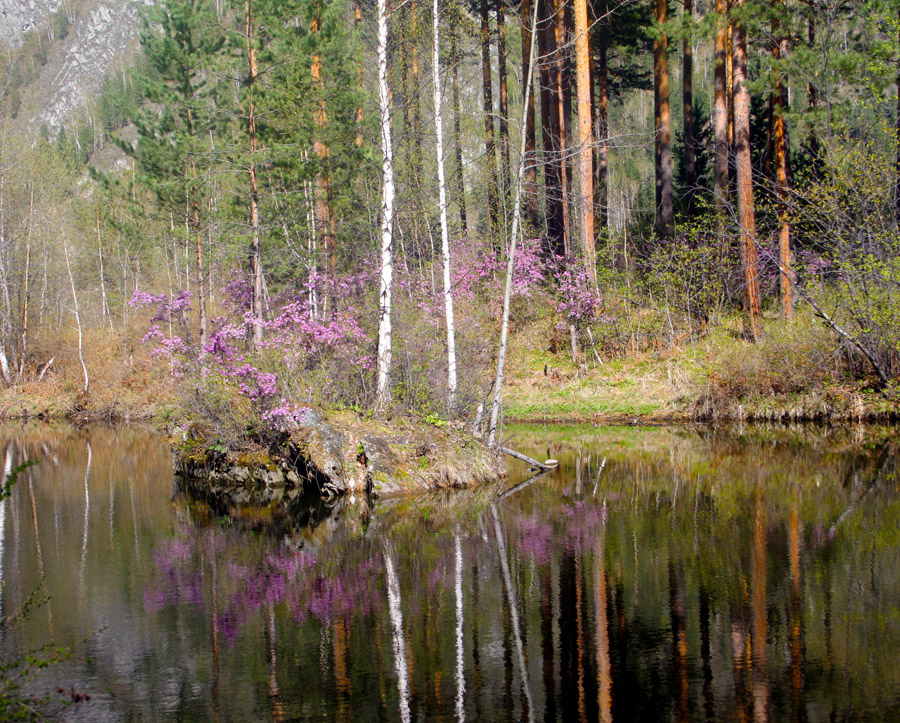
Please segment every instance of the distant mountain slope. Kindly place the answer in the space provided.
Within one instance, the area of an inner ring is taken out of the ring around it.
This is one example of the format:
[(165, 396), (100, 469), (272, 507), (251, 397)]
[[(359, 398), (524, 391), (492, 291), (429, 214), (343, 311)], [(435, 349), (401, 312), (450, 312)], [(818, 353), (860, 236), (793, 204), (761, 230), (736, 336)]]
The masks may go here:
[(20, 119), (37, 127), (45, 126), (52, 133), (77, 116), (78, 110), (87, 106), (113, 66), (126, 67), (137, 48), (137, 33), (139, 26), (139, 9), (153, 0), (0, 0), (0, 45), (16, 50), (26, 45), (39, 47), (40, 63), (32, 65), (32, 76), (20, 91), (21, 106), (17, 114)]

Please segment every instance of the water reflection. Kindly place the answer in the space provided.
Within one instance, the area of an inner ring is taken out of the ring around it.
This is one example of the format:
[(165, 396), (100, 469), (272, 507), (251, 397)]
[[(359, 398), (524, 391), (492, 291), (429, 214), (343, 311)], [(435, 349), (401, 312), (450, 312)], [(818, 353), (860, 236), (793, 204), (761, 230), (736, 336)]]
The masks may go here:
[(0, 509), (0, 590), (6, 615), (44, 583), (52, 598), (2, 641), (7, 650), (87, 638), (75, 659), (51, 668), (34, 683), (36, 693), (71, 686), (92, 693), (92, 702), (55, 711), (67, 719), (334, 720), (841, 720), (900, 717), (900, 673), (893, 661), (900, 638), (898, 447), (882, 430), (754, 430), (716, 434), (677, 430), (519, 430), (522, 450), (562, 460), (559, 469), (520, 484), (377, 502), (345, 499), (326, 503), (279, 492), (275, 499), (173, 483), (164, 439), (138, 429), (51, 430), (26, 426), (0, 434), (5, 468), (36, 458)]

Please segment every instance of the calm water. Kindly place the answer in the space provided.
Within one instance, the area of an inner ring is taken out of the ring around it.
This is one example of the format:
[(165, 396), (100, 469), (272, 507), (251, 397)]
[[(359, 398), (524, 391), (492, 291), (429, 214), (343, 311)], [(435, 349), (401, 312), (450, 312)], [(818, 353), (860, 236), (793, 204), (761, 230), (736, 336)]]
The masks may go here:
[(671, 429), (519, 429), (514, 444), (534, 455), (560, 458), (560, 468), (504, 496), (526, 473), (499, 487), (368, 504), (362, 501), (235, 504), (222, 495), (200, 499), (174, 486), (164, 439), (143, 429), (51, 429), (36, 427), (0, 428), (0, 464), (37, 459), (0, 508), (0, 606), (8, 616), (44, 581), (51, 599), (2, 637), (5, 650), (73, 644), (74, 657), (41, 673), (28, 689), (58, 699), (57, 686), (91, 694), (90, 702), (51, 709), (65, 720), (724, 720), (900, 720), (900, 447), (885, 430), (748, 430), (716, 433)]

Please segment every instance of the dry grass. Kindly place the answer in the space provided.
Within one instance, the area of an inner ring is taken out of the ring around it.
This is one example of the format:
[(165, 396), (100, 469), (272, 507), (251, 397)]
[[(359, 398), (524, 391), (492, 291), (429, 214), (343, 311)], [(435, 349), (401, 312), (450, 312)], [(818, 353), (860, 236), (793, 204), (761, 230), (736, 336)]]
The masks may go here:
[[(166, 414), (176, 403), (175, 383), (164, 361), (149, 358), (149, 352), (134, 335), (103, 330), (92, 330), (85, 335), (84, 354), (90, 382), (88, 393), (83, 393), (84, 380), (77, 352), (77, 339), (74, 332), (65, 332), (33, 342), (24, 378), (11, 387), (0, 390), (0, 417), (80, 418), (105, 419), (143, 419)], [(54, 362), (41, 381), (37, 381), (38, 371), (52, 357)]]
[(764, 340), (754, 345), (742, 339), (740, 318), (722, 318), (707, 336), (692, 344), (683, 339), (678, 346), (657, 351), (630, 353), (621, 358), (604, 360), (602, 365), (590, 360), (576, 369), (568, 349), (552, 352), (554, 331), (549, 320), (535, 322), (513, 339), (507, 380), (504, 390), (504, 412), (507, 421), (646, 422), (709, 419), (809, 420), (898, 418), (900, 395), (880, 394), (867, 389), (866, 380), (853, 380), (848, 374), (835, 336), (808, 316), (788, 325), (774, 318), (767, 321)]

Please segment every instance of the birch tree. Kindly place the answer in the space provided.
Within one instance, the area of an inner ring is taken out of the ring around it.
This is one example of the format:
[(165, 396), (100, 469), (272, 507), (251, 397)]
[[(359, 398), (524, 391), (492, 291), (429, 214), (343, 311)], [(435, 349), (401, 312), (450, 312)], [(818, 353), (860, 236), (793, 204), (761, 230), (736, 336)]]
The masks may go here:
[(448, 405), (450, 413), (454, 410), (457, 387), (457, 369), (453, 299), (451, 286), (449, 233), (447, 211), (447, 198), (444, 163), (444, 150), (439, 42), (439, 0), (433, 0), (433, 76), (437, 171), (438, 175), (439, 206), (442, 248), (444, 293), (448, 360)]
[(245, 11), (246, 48), (248, 67), (247, 85), (248, 89), (247, 109), (248, 113), (248, 140), (249, 148), (248, 171), (251, 235), (252, 279), (251, 311), (253, 318), (253, 338), (255, 343), (261, 344), (263, 339), (262, 266), (261, 260), (259, 200), (256, 160), (257, 141), (256, 112), (254, 97), (254, 87), (258, 78), (258, 72), (254, 39), (254, 27), (251, 0), (245, 0)]
[[(514, 190), (513, 217), (511, 227), (509, 248), (504, 288), (504, 295), (500, 338), (496, 371), (493, 387), (493, 396), (488, 434), (490, 447), (495, 447), (506, 352), (508, 341), (510, 305), (511, 298), (515, 251), (521, 224), (521, 199), (525, 172), (527, 135), (524, 131), (520, 136), (519, 158)], [(525, 90), (520, 129), (524, 129), (527, 119), (527, 110), (531, 97), (536, 41), (536, 30), (539, 2), (535, 2), (531, 22), (531, 44), (528, 54), (530, 60), (525, 80)]]
[(382, 157), (381, 249), (381, 267), (379, 301), (379, 322), (377, 364), (376, 410), (383, 410), (389, 404), (391, 395), (390, 384), (392, 356), (391, 299), (393, 266), (392, 255), (392, 245), (394, 214), (394, 179), (391, 126), (391, 103), (387, 79), (387, 61), (388, 19), (387, 0), (377, 0), (377, 61)]

